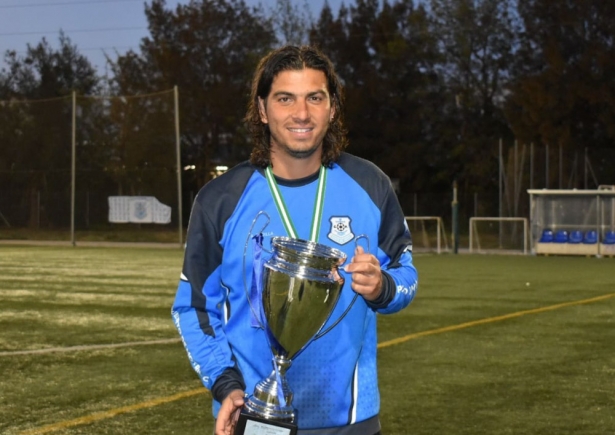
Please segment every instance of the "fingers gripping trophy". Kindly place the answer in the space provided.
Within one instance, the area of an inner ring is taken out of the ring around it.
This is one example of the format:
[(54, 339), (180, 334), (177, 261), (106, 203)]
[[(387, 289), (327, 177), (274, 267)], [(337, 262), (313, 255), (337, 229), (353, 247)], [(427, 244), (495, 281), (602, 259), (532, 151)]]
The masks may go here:
[(321, 331), (337, 304), (344, 282), (338, 268), (346, 259), (346, 253), (322, 244), (290, 237), (274, 237), (271, 242), (272, 248), (272, 257), (262, 265), (261, 288), (256, 291), (257, 297), (247, 294), (253, 314), (264, 330), (273, 356), (273, 369), (270, 375), (257, 384), (253, 393), (246, 401), (236, 424), (234, 435), (295, 435), (297, 431), (296, 420), (297, 412), (292, 405), (293, 394), (285, 376), (293, 360), (314, 340), (328, 332), (339, 320), (326, 331)]

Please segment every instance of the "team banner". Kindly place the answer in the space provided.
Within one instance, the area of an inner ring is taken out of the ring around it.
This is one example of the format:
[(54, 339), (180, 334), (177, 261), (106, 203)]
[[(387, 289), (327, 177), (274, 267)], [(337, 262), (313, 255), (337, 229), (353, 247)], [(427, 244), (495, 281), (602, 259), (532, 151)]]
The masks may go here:
[(144, 223), (167, 224), (171, 222), (171, 207), (159, 202), (154, 196), (108, 196), (109, 212), (109, 222), (114, 223)]

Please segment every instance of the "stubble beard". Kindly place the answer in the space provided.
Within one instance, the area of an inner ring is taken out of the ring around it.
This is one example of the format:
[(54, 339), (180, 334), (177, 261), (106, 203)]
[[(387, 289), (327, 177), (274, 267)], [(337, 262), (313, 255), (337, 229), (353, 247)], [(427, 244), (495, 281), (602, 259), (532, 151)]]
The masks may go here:
[(325, 135), (317, 142), (309, 148), (303, 149), (298, 149), (293, 147), (288, 143), (281, 141), (276, 140), (272, 134), (270, 137), (270, 141), (276, 143), (275, 147), (281, 152), (293, 158), (301, 160), (310, 158), (312, 156), (323, 146), (324, 142)]
[(277, 151), (297, 160), (304, 160), (313, 156), (317, 151), (322, 150), (326, 136), (328, 132), (328, 127), (319, 139), (309, 148), (304, 148), (294, 147), (291, 142), (287, 142), (282, 140), (278, 140), (273, 133), (269, 129), (269, 138), (271, 151), (275, 152), (274, 149), (277, 149)]
[(299, 159), (306, 159), (312, 156), (322, 145), (321, 143), (321, 145), (317, 145), (309, 149), (303, 150), (294, 150), (287, 146), (284, 146), (283, 148), (287, 154), (294, 158)]

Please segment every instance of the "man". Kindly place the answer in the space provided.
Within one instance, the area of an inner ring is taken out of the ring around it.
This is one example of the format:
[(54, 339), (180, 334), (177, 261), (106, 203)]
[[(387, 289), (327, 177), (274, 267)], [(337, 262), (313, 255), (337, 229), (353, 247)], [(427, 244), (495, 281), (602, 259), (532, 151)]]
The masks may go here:
[[(259, 232), (258, 216), (269, 216), (263, 231), (265, 249), (270, 246), (271, 236), (287, 236), (314, 241), (344, 251), (350, 259), (342, 269), (346, 282), (329, 323), (333, 322), (348, 308), (356, 293), (360, 296), (346, 315), (326, 335), (311, 343), (292, 363), (286, 377), (295, 395), (292, 404), (298, 411), (299, 435), (374, 435), (380, 433), (376, 359), (376, 313), (387, 314), (399, 311), (410, 303), (416, 292), (417, 274), (412, 262), (410, 235), (401, 209), (388, 178), (374, 164), (342, 152), (347, 144), (343, 122), (342, 87), (330, 61), (315, 48), (286, 46), (272, 52), (262, 59), (255, 73), (247, 119), (254, 143), (251, 159), (205, 185), (196, 198), (190, 218), (183, 271), (172, 313), (192, 364), (205, 386), (212, 391), (216, 435), (232, 434), (236, 412), (243, 406), (245, 393), (251, 394), (256, 383), (270, 374), (272, 357), (263, 329), (253, 322), (245, 284), (252, 281), (252, 250), (245, 250), (253, 228)], [(313, 212), (320, 207), (322, 215)]]

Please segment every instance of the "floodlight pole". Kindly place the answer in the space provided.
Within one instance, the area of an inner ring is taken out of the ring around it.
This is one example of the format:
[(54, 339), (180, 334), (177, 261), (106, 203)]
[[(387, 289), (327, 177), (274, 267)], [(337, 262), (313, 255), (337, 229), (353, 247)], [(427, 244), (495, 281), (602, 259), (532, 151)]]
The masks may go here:
[(179, 243), (180, 249), (183, 244), (183, 236), (182, 227), (183, 223), (182, 202), (181, 160), (180, 145), (180, 130), (179, 103), (178, 86), (174, 85), (174, 98), (175, 120), (175, 131), (176, 153), (177, 179), (178, 205), (178, 221)]
[(77, 91), (73, 90), (72, 95), (72, 146), (71, 155), (72, 153), (71, 162), (71, 244), (76, 247), (75, 234), (75, 194), (76, 172), (76, 92)]

